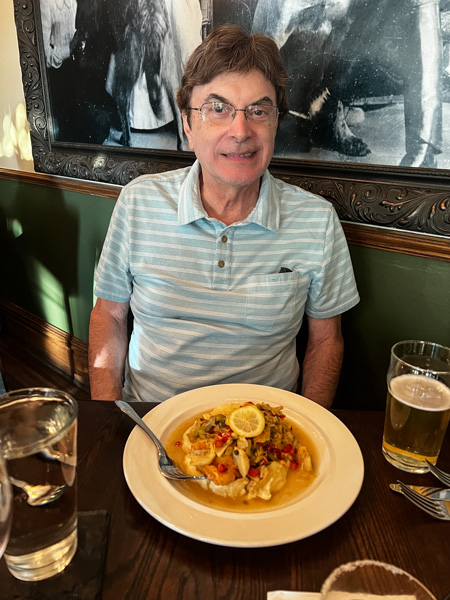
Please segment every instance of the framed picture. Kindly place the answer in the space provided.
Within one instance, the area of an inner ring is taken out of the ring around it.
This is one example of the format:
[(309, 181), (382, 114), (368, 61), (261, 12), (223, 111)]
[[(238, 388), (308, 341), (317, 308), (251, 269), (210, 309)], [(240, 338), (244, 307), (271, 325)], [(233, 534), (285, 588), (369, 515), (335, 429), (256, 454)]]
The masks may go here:
[(178, 168), (193, 163), (194, 157), (186, 145), (175, 97), (186, 58), (214, 26), (232, 22), (249, 31), (266, 33), (276, 40), (290, 78), (288, 98), (291, 111), (279, 125), (275, 153), (270, 169), (275, 176), (330, 199), (343, 222), (444, 237), (450, 236), (450, 0), (311, 0), (307, 4), (290, 0), (59, 0), (14, 0), (21, 66), (36, 171), (85, 180), (123, 185), (140, 175)]

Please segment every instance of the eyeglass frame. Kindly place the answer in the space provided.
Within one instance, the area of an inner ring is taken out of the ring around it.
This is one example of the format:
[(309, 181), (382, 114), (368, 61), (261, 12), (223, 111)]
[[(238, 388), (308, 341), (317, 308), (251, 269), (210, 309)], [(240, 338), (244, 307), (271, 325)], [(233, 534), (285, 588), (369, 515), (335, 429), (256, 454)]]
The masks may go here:
[[(232, 108), (234, 112), (230, 113), (231, 119), (233, 122), (237, 112), (244, 112), (245, 117), (246, 121), (249, 121), (249, 116), (247, 110), (251, 107), (265, 107), (272, 108), (276, 110), (276, 118), (272, 125), (269, 120), (267, 123), (260, 123), (262, 124), (266, 124), (270, 127), (274, 126), (278, 123), (278, 119), (280, 112), (278, 108), (272, 104), (264, 103), (255, 103), (249, 105), (243, 109), (239, 109), (230, 103), (219, 100), (210, 100), (202, 104), (200, 108), (191, 107), (187, 107), (188, 110), (194, 110), (200, 112), (203, 122), (207, 122), (206, 119), (206, 115), (202, 111), (203, 106), (210, 104), (220, 104), (228, 106)], [(250, 119), (250, 123), (257, 123), (257, 122)], [(232, 122), (227, 120), (226, 120), (224, 124)]]

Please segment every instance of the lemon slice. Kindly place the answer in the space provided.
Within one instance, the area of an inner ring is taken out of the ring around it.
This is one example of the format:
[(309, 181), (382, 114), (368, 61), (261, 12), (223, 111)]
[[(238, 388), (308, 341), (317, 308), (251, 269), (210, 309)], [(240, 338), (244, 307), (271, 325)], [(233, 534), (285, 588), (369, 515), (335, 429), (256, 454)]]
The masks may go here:
[(231, 412), (227, 417), (226, 422), (237, 435), (244, 437), (255, 437), (264, 431), (265, 424), (265, 419), (263, 414), (256, 406), (250, 405), (245, 405)]

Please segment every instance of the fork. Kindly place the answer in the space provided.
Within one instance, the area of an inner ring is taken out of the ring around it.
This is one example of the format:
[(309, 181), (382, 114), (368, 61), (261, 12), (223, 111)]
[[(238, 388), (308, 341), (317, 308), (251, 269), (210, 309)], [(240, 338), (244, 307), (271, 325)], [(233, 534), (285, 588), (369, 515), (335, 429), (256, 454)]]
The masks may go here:
[(429, 468), (430, 472), (434, 475), (443, 483), (449, 487), (450, 487), (450, 474), (446, 473), (437, 467), (427, 460), (426, 461), (426, 462)]
[[(421, 495), (437, 500), (441, 500), (450, 501), (450, 488), (428, 487), (424, 486), (408, 485), (407, 487), (415, 491)], [(402, 493), (399, 484), (391, 483), (389, 487), (395, 492)]]
[(180, 481), (195, 480), (203, 480), (207, 478), (204, 476), (192, 476), (181, 471), (168, 455), (162, 443), (128, 403), (123, 401), (115, 401), (116, 405), (129, 417), (151, 438), (157, 449), (159, 457), (158, 465), (160, 470), (164, 477), (168, 479)]
[(415, 505), (422, 510), (433, 517), (441, 520), (450, 521), (450, 501), (437, 500), (420, 494), (398, 480), (399, 490), (400, 492)]

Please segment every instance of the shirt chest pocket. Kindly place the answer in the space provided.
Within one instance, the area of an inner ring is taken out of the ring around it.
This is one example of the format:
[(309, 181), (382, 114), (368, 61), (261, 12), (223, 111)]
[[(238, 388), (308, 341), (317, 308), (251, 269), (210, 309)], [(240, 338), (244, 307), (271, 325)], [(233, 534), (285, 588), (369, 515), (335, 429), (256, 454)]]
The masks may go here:
[(250, 276), (247, 281), (246, 324), (253, 328), (268, 331), (285, 330), (295, 325), (296, 321), (300, 319), (303, 312), (302, 308), (306, 299), (306, 292), (302, 295), (301, 284), (301, 279), (298, 273), (294, 272), (280, 273)]

